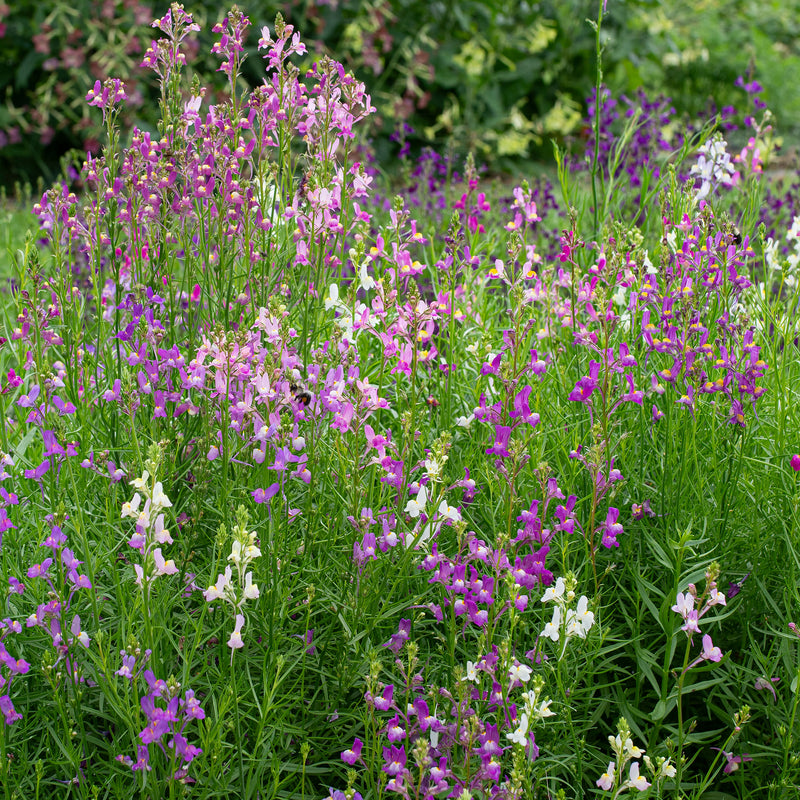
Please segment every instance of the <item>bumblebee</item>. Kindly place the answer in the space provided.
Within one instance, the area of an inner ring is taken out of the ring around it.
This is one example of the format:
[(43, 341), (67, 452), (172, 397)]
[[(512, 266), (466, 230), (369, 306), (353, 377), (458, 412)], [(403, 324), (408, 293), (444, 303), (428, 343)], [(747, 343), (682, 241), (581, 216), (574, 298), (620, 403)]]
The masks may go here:
[(313, 399), (312, 395), (305, 387), (298, 383), (292, 383), (290, 386), (290, 391), (297, 402), (303, 407), (308, 407)]

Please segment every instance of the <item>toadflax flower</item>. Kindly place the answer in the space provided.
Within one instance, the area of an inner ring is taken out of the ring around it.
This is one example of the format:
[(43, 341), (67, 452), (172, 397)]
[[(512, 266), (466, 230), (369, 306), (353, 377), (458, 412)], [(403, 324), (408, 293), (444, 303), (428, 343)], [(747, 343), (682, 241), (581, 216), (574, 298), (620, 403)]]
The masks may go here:
[[(227, 643), (232, 650), (239, 649), (245, 645), (241, 633), (245, 620), (243, 608), (246, 601), (259, 599), (260, 593), (259, 587), (253, 580), (253, 574), (248, 568), (252, 561), (262, 555), (256, 543), (256, 533), (247, 531), (248, 515), (244, 507), (240, 506), (236, 513), (237, 521), (233, 531), (233, 541), (228, 559), (234, 566), (227, 565), (223, 574), (219, 573), (216, 581), (203, 592), (204, 599), (210, 603), (220, 599), (230, 605), (235, 613), (235, 626)], [(237, 575), (232, 574), (235, 566)]]

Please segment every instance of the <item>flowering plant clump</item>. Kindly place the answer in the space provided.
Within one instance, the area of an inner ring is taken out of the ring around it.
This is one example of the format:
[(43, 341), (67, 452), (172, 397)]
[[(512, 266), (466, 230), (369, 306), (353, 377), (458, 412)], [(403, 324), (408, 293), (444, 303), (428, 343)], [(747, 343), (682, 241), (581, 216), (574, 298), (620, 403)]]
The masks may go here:
[(208, 603), (220, 599), (229, 604), (235, 613), (235, 627), (228, 641), (228, 646), (233, 649), (242, 648), (244, 644), (241, 633), (244, 623), (243, 605), (248, 600), (257, 600), (260, 596), (258, 585), (253, 582), (252, 571), (248, 571), (248, 567), (253, 560), (262, 554), (256, 543), (256, 532), (247, 532), (248, 513), (241, 505), (237, 511), (237, 523), (233, 530), (231, 551), (228, 560), (232, 562), (236, 569), (236, 575), (234, 579), (231, 566), (227, 566), (224, 573), (218, 575), (217, 581), (202, 593)]
[[(596, 785), (605, 792), (610, 792), (610, 797), (615, 798), (632, 789), (643, 792), (650, 788), (652, 782), (661, 783), (667, 778), (675, 778), (676, 770), (668, 758), (660, 757), (654, 762), (649, 756), (645, 756), (645, 751), (633, 743), (629, 723), (622, 717), (618, 723), (617, 736), (609, 736), (608, 740), (615, 757), (601, 777), (596, 781)], [(651, 778), (651, 782), (640, 772), (641, 768), (640, 761), (642, 757)], [(627, 768), (627, 778), (624, 772)]]
[[(558, 152), (558, 192), (543, 180), (493, 184), (476, 160), (426, 153), (391, 184), (361, 131), (375, 109), (368, 89), (330, 55), (315, 56), (300, 30), (281, 18), (257, 31), (239, 7), (215, 20), (212, 58), (227, 89), (216, 97), (195, 68), (198, 18), (174, 4), (157, 18), (140, 62), (159, 80), (159, 124), (122, 129), (137, 89), (123, 76), (92, 76), (86, 104), (106, 128), (106, 147), (87, 157), (79, 183), (48, 188), (35, 208), (43, 230), (15, 251), (0, 356), (0, 601), (0, 786), (20, 796), (120, 794), (211, 797), (267, 794), (335, 798), (514, 798), (584, 795), (741, 793), (780, 780), (786, 793), (800, 780), (792, 734), (797, 708), (794, 569), (799, 514), (796, 328), (797, 289), (776, 243), (797, 239), (791, 208), (776, 209), (771, 239), (755, 229), (771, 139), (768, 114), (742, 121), (729, 109), (706, 128), (680, 131), (667, 100), (616, 99), (596, 85), (589, 182)], [(41, 768), (30, 770), (28, 742), (41, 740)], [(257, 67), (264, 78), (250, 90), (241, 75)]]
[(137, 659), (137, 646), (129, 646), (128, 650), (121, 651), (124, 666), (116, 673), (129, 681), (131, 685), (138, 681), (139, 676), (144, 678), (148, 692), (141, 696), (140, 705), (146, 724), (138, 735), (137, 755), (135, 760), (129, 756), (117, 755), (116, 760), (130, 767), (132, 771), (148, 772), (152, 770), (151, 761), (152, 752), (151, 745), (155, 745), (169, 761), (172, 781), (186, 782), (188, 773), (188, 765), (202, 753), (201, 749), (189, 742), (185, 735), (187, 725), (193, 720), (205, 720), (205, 714), (193, 690), (188, 690), (181, 696), (179, 683), (172, 678), (167, 681), (157, 679), (151, 669), (144, 669), (150, 655), (149, 651)]
[[(131, 500), (123, 504), (121, 516), (132, 518), (136, 521), (136, 530), (127, 544), (140, 554), (141, 562), (134, 565), (135, 581), (138, 586), (148, 585), (159, 576), (176, 574), (179, 570), (172, 559), (165, 559), (160, 546), (174, 543), (168, 529), (165, 526), (164, 510), (173, 506), (165, 494), (161, 483), (145, 469), (140, 478), (133, 479), (130, 484), (137, 490)], [(152, 468), (157, 469), (159, 457), (157, 446), (149, 462)]]

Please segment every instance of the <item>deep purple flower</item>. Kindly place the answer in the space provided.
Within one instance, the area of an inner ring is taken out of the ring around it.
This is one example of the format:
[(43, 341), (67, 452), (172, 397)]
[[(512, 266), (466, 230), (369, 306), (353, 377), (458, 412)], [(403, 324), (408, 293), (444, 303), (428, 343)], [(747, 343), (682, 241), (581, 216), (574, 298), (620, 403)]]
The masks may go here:
[(410, 635), (411, 621), (410, 619), (401, 619), (397, 633), (393, 634), (388, 642), (383, 645), (389, 648), (393, 653), (397, 654), (408, 639)]
[(589, 399), (598, 385), (599, 372), (601, 364), (593, 359), (590, 363), (589, 375), (583, 377), (577, 381), (573, 390), (568, 397), (569, 401), (585, 402)]
[(609, 507), (605, 522), (601, 525), (599, 530), (602, 531), (602, 543), (606, 548), (619, 547), (619, 543), (616, 537), (623, 533), (623, 526), (617, 522), (619, 515), (619, 510), (613, 507)]
[(511, 427), (497, 424), (495, 427), (495, 442), (491, 447), (486, 449), (485, 453), (488, 455), (494, 454), (500, 457), (510, 457), (510, 453), (508, 450), (508, 444), (511, 432)]

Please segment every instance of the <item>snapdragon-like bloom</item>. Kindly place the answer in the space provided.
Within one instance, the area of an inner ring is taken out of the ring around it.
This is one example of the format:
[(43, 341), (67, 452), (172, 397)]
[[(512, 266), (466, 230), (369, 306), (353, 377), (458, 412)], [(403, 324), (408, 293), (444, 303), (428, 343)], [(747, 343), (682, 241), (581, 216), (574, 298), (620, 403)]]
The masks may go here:
[(518, 722), (516, 729), (512, 732), (506, 732), (506, 738), (508, 739), (514, 744), (525, 746), (527, 742), (527, 736), (529, 721), (528, 713), (522, 713), (517, 722)]
[(240, 632), (244, 624), (244, 616), (241, 614), (237, 614), (235, 618), (235, 626), (227, 643), (232, 649), (238, 649), (245, 645)]
[(608, 765), (606, 772), (595, 782), (597, 786), (605, 791), (608, 791), (612, 789), (614, 785), (615, 775), (615, 762), (611, 761)]
[[(248, 568), (252, 561), (261, 556), (261, 550), (256, 544), (256, 533), (247, 531), (248, 515), (245, 509), (240, 506), (236, 511), (237, 521), (233, 531), (233, 541), (228, 560), (233, 562), (233, 568), (229, 563), (223, 573), (218, 574), (217, 580), (202, 593), (207, 603), (221, 600), (230, 605), (234, 612), (235, 626), (227, 643), (234, 650), (243, 647), (244, 643), (241, 633), (245, 622), (244, 605), (246, 601), (258, 599), (260, 595), (259, 587), (253, 580), (253, 573)], [(235, 578), (233, 572), (234, 567), (236, 571)]]
[(352, 766), (360, 759), (363, 746), (363, 742), (358, 738), (356, 736), (352, 747), (342, 752), (341, 757), (344, 762)]

